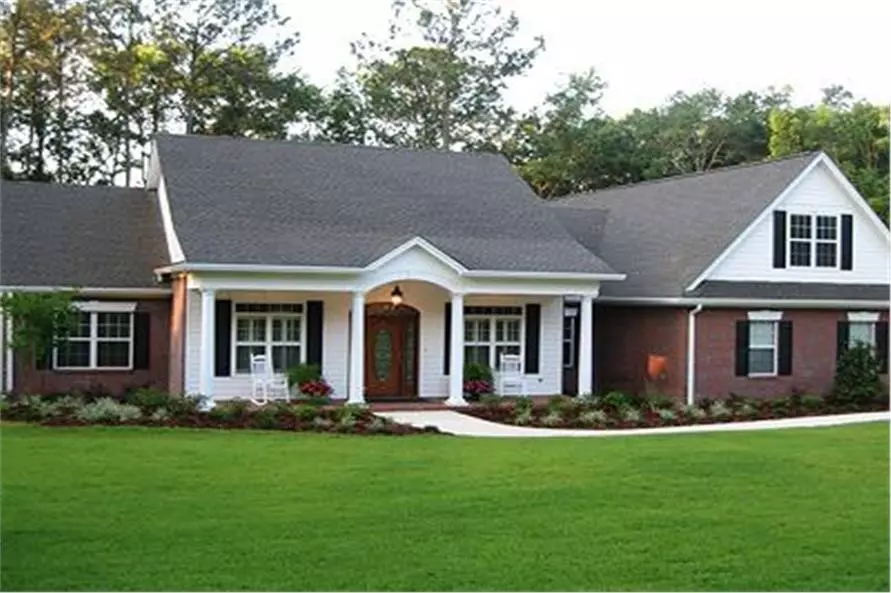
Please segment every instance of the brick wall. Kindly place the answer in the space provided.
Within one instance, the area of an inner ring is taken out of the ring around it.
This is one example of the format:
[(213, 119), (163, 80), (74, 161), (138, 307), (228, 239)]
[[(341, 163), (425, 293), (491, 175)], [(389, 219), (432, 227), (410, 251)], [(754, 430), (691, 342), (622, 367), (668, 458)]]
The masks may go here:
[[(595, 375), (596, 389), (600, 391), (614, 389), (634, 393), (657, 393), (678, 398), (684, 398), (686, 379), (686, 309), (663, 307), (630, 307), (595, 304)], [(647, 380), (647, 361), (650, 354), (667, 357), (667, 370), (665, 378), (652, 381)]]
[[(747, 320), (747, 309), (729, 309), (715, 310), (705, 309), (697, 317), (696, 365), (696, 391), (698, 397), (706, 396), (714, 398), (725, 397), (731, 393), (754, 397), (767, 397), (789, 395), (793, 390), (822, 395), (831, 390), (836, 364), (837, 334), (837, 322), (848, 319), (844, 311), (790, 309), (783, 311), (783, 320), (792, 321), (792, 374), (788, 376), (748, 378), (735, 376), (735, 341), (736, 321)], [(888, 320), (887, 311), (882, 313), (881, 320)]]
[(150, 313), (150, 349), (149, 368), (129, 371), (72, 371), (38, 370), (34, 368), (33, 361), (22, 360), (22, 356), (16, 356), (16, 369), (14, 374), (15, 392), (36, 394), (75, 391), (93, 391), (98, 389), (115, 394), (121, 394), (131, 388), (150, 386), (166, 390), (168, 386), (168, 373), (170, 342), (170, 301), (165, 299), (137, 301), (137, 311)]

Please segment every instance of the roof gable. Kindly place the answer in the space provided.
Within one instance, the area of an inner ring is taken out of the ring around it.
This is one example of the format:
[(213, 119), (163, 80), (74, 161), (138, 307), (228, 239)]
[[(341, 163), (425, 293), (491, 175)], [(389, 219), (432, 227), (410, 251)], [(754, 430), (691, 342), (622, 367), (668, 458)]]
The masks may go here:
[[(874, 285), (889, 282), (889, 270), (891, 239), (887, 228), (827, 155), (821, 153), (779, 196), (764, 208), (757, 218), (688, 286), (688, 290), (695, 290), (703, 281), (760, 282), (794, 282)], [(837, 268), (797, 267), (773, 268), (773, 213), (776, 209), (786, 211), (788, 215), (797, 214), (839, 216), (845, 214), (853, 215), (853, 270), (841, 272)]]
[(618, 187), (587, 194), (580, 194), (553, 202), (552, 206), (565, 226), (575, 237), (616, 269), (628, 275), (624, 282), (605, 284), (601, 292), (606, 297), (674, 297), (683, 295), (686, 287), (724, 251), (777, 196), (817, 158), (817, 154), (810, 153), (781, 159)]
[(571, 237), (503, 158), (496, 155), (374, 148), (329, 144), (253, 140), (213, 137), (163, 135), (156, 139), (172, 222), (187, 263), (205, 263), (363, 267), (418, 235), (469, 269), (612, 273), (610, 268)]

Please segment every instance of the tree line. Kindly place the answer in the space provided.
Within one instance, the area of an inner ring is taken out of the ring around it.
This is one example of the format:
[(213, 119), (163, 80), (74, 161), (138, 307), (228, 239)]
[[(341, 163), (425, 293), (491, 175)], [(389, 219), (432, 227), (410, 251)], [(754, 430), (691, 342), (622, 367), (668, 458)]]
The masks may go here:
[(593, 69), (571, 75), (528, 112), (519, 112), (504, 100), (509, 82), (527, 73), (545, 49), (545, 39), (521, 36), (519, 19), (492, 0), (393, 0), (389, 30), (382, 36), (365, 33), (351, 45), (352, 63), (338, 70), (335, 84), (323, 89), (313, 84), (296, 68), (286, 66), (300, 41), (299, 32), (271, 0), (0, 0), (0, 59), (2, 63), (2, 101), (0, 159), (3, 177), (68, 183), (139, 185), (144, 154), (152, 135), (163, 131), (471, 151), (486, 150), (503, 153), (538, 194), (545, 198), (819, 149), (831, 155), (880, 215), (887, 222), (889, 185), (889, 107), (859, 99), (840, 85), (826, 88), (818, 105), (793, 105), (790, 88), (755, 90), (733, 96), (711, 88), (673, 94), (659, 107), (635, 110), (622, 117), (609, 117), (599, 105), (608, 85)]

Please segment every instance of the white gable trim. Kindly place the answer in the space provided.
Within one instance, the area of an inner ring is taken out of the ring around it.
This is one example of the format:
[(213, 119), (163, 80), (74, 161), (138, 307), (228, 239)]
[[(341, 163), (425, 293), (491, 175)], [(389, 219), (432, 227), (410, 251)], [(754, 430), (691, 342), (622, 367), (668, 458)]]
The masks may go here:
[(803, 299), (775, 299), (676, 297), (613, 297), (605, 296), (598, 299), (601, 303), (625, 306), (648, 306), (687, 307), (696, 306), (701, 304), (710, 308), (737, 308), (778, 307), (786, 309), (800, 308), (809, 309), (855, 310), (872, 309), (888, 310), (889, 301), (871, 300)]
[(822, 161), (823, 153), (819, 154), (811, 162), (778, 196), (771, 201), (743, 232), (739, 234), (719, 256), (685, 288), (685, 292), (693, 291), (707, 278), (711, 275), (718, 266), (750, 236), (761, 223), (776, 209), (777, 205), (783, 202), (817, 166)]
[(848, 195), (857, 205), (866, 217), (870, 220), (886, 241), (891, 248), (891, 233), (865, 199), (850, 182), (844, 174), (837, 166), (832, 159), (825, 154), (821, 152), (819, 157), (820, 161), (825, 165), (835, 179), (842, 187)]
[(420, 236), (416, 236), (397, 247), (369, 264), (365, 267), (365, 271), (375, 271), (415, 247), (422, 249), (459, 274), (463, 274), (467, 272), (467, 268)]
[(99, 312), (122, 313), (131, 313), (135, 311), (137, 303), (134, 301), (129, 302), (115, 301), (94, 301), (73, 302), (73, 307), (84, 312)]
[(166, 190), (166, 184), (163, 176), (161, 174), (156, 192), (160, 210), (165, 238), (169, 256), (171, 262), (181, 262), (185, 260), (185, 257), (173, 223), (170, 205)]

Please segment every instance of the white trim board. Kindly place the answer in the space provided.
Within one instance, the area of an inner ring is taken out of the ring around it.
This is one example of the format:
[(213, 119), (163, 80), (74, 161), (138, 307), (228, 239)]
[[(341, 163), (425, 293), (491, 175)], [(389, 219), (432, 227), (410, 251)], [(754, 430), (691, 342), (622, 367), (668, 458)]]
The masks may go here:
[(839, 300), (795, 299), (739, 299), (717, 298), (665, 297), (599, 297), (598, 302), (606, 304), (641, 306), (665, 306), (694, 307), (701, 304), (710, 308), (756, 308), (763, 307), (828, 309), (851, 310), (876, 309), (888, 310), (890, 301), (861, 301)]

